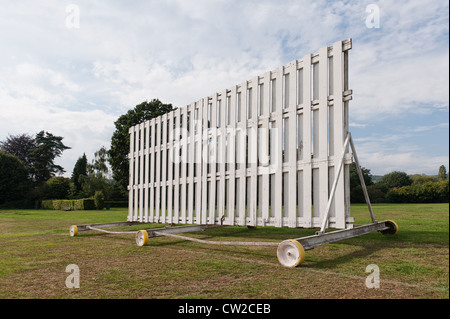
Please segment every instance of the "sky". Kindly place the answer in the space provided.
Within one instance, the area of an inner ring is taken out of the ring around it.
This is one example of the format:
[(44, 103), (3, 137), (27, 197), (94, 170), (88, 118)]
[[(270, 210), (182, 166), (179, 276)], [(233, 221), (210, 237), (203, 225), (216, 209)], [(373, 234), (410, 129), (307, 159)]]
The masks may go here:
[(0, 0), (0, 140), (5, 140), (9, 135), (28, 134), (33, 135), (42, 130), (64, 137), (63, 143), (71, 148), (55, 161), (66, 169), (65, 176), (70, 176), (77, 159), (85, 153), (89, 162), (102, 146), (109, 148), (115, 120), (137, 104), (157, 98), (176, 107), (182, 107), (271, 70), (340, 40), (353, 39), (349, 59), (349, 86), (353, 91), (353, 99), (350, 103), (350, 128), (360, 163), (374, 175), (383, 175), (395, 170), (413, 174), (437, 175), (440, 164), (449, 168), (449, 4), (447, 0), (373, 1), (177, 0), (89, 1), (39, 0)]

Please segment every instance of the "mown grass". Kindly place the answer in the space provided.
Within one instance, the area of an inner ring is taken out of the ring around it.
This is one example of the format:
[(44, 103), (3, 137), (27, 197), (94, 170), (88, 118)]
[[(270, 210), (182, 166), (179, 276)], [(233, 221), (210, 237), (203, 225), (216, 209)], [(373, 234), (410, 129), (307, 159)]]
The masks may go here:
[[(117, 209), (98, 211), (0, 210), (0, 298), (220, 298), (432, 298), (449, 298), (449, 204), (375, 204), (374, 209), (376, 220), (393, 219), (399, 226), (399, 234), (390, 236), (373, 233), (321, 246), (306, 252), (306, 260), (299, 268), (291, 269), (281, 266), (276, 259), (276, 246), (225, 246), (209, 245), (165, 237), (151, 238), (148, 247), (135, 246), (134, 234), (107, 234), (90, 231), (84, 232), (73, 238), (68, 235), (69, 225), (122, 221), (126, 221), (126, 209)], [(223, 240), (279, 241), (313, 234), (315, 230), (262, 227), (251, 229), (244, 227), (224, 227), (185, 235), (210, 240)], [(366, 266), (375, 263), (380, 269), (381, 285), (379, 289), (369, 289), (365, 286)], [(66, 268), (70, 264), (78, 264), (80, 271), (80, 289), (70, 289), (65, 286)], [(352, 205), (351, 210), (357, 224), (369, 223), (370, 219), (366, 205)], [(114, 229), (135, 230), (143, 227), (139, 225)]]

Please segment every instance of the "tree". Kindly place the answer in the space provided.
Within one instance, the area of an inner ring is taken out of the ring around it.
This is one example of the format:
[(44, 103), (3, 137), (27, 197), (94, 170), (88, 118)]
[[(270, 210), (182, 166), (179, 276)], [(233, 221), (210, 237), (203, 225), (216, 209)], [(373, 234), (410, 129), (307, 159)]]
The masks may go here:
[(48, 132), (42, 131), (37, 133), (35, 139), (36, 143), (36, 147), (30, 151), (30, 159), (32, 163), (32, 172), (35, 181), (39, 184), (44, 182), (58, 173), (61, 174), (66, 171), (60, 166), (55, 164), (54, 161), (56, 158), (61, 156), (63, 151), (71, 148), (62, 143), (63, 137), (55, 136)]
[(81, 186), (80, 179), (80, 175), (87, 175), (87, 165), (88, 165), (86, 156), (84, 153), (83, 156), (79, 158), (75, 164), (72, 174), (71, 179), (74, 185), (75, 189), (75, 193), (76, 193), (80, 192), (82, 188)]
[(108, 153), (108, 160), (111, 166), (113, 177), (125, 197), (129, 180), (129, 161), (128, 157), (130, 136), (129, 138), (129, 128), (133, 126), (161, 115), (173, 110), (172, 104), (164, 104), (157, 99), (154, 99), (150, 102), (146, 101), (136, 106), (125, 114), (119, 117), (117, 121), (114, 123), (116, 128), (112, 136), (111, 147)]
[(447, 180), (447, 174), (446, 169), (444, 165), (441, 165), (439, 168), (438, 176), (438, 180), (440, 181), (444, 181)]
[[(351, 202), (356, 203), (361, 203), (365, 202), (365, 200), (361, 184), (357, 170), (356, 164), (354, 161), (350, 166), (350, 194)], [(366, 186), (369, 186), (373, 184), (372, 177), (370, 170), (363, 167), (361, 169)]]
[(396, 171), (392, 172), (384, 175), (381, 182), (385, 184), (389, 190), (390, 189), (396, 187), (400, 187), (412, 185), (412, 181), (410, 177), (404, 172)]
[(29, 173), (32, 171), (32, 163), (30, 159), (30, 151), (36, 147), (36, 143), (35, 139), (31, 136), (27, 134), (22, 134), (20, 135), (9, 135), (5, 141), (0, 141), (0, 150), (4, 152), (18, 157), (23, 163), (27, 169)]
[(24, 199), (27, 195), (29, 187), (28, 173), (26, 168), (22, 161), (16, 156), (0, 151), (0, 204), (7, 202)]
[(68, 196), (70, 188), (70, 180), (71, 179), (60, 176), (58, 177), (53, 177), (48, 180), (45, 182), (46, 186), (45, 191), (46, 191), (45, 198), (48, 199), (66, 199)]
[(94, 159), (92, 160), (92, 164), (87, 164), (87, 169), (88, 173), (96, 176), (104, 178), (108, 178), (109, 174), (109, 169), (107, 165), (107, 151), (105, 147), (104, 146), (94, 153)]

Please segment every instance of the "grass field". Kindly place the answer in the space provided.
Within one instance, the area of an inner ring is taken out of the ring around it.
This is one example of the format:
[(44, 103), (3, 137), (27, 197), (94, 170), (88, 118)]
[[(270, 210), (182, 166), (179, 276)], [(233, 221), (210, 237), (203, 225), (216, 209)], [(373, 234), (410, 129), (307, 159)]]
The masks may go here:
[[(320, 246), (306, 252), (306, 260), (300, 267), (292, 269), (281, 266), (276, 258), (276, 246), (225, 246), (209, 245), (165, 237), (151, 238), (149, 246), (137, 247), (133, 234), (107, 234), (90, 231), (80, 233), (76, 238), (68, 235), (69, 225), (125, 221), (127, 213), (124, 209), (94, 211), (0, 210), (0, 298), (7, 299), (33, 298), (95, 299), (100, 298), (190, 298), (241, 299), (266, 298), (270, 299), (325, 298), (425, 298), (438, 299), (449, 298), (449, 204), (374, 204), (374, 212), (377, 220), (392, 219), (399, 225), (399, 233), (395, 235), (383, 235), (375, 233)], [(283, 240), (313, 234), (315, 230), (265, 228), (228, 227), (184, 235), (210, 240), (242, 240), (279, 242)], [(80, 288), (68, 289), (65, 284), (68, 274), (65, 267), (75, 263), (80, 269)], [(365, 284), (367, 276), (366, 266), (376, 264), (380, 271), (380, 288), (367, 288)], [(357, 224), (369, 223), (370, 219), (366, 205), (352, 205), (351, 210)]]

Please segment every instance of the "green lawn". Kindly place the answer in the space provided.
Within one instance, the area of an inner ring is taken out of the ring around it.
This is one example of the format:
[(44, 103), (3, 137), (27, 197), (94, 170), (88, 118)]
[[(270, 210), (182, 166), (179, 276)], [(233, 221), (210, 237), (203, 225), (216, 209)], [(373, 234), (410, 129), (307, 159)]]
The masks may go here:
[[(75, 238), (68, 235), (69, 225), (126, 221), (127, 209), (117, 209), (96, 211), (0, 210), (0, 298), (227, 298), (406, 298), (449, 298), (449, 204), (374, 204), (373, 208), (377, 220), (393, 220), (399, 225), (399, 234), (390, 236), (375, 233), (320, 246), (306, 252), (306, 260), (300, 267), (292, 269), (281, 266), (276, 258), (276, 246), (225, 246), (209, 245), (165, 237), (151, 238), (149, 246), (139, 247), (135, 244), (134, 234), (107, 234), (90, 231), (81, 233)], [(313, 234), (314, 230), (262, 227), (251, 229), (244, 227), (227, 227), (184, 235), (209, 240), (226, 240), (279, 241)], [(380, 270), (380, 289), (370, 289), (365, 286), (366, 266), (376, 264)], [(68, 274), (65, 270), (68, 264), (77, 264), (80, 271), (80, 288), (68, 289), (65, 284)], [(357, 224), (370, 223), (369, 214), (366, 205), (352, 205), (351, 210)], [(117, 229), (134, 230), (141, 228), (133, 226)]]

